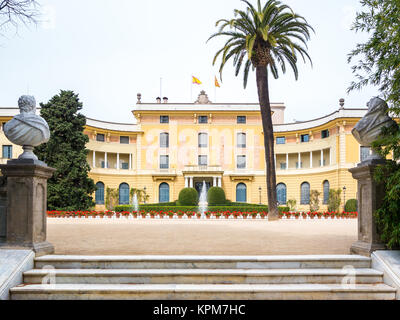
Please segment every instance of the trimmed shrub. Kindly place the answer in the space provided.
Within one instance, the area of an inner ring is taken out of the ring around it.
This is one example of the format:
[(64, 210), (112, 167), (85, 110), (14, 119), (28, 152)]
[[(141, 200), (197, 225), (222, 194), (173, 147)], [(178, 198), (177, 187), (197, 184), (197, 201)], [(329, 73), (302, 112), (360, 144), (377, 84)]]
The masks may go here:
[(199, 196), (197, 190), (193, 188), (185, 188), (180, 191), (179, 196), (177, 203), (178, 206), (197, 206), (198, 204), (198, 198)]
[(358, 203), (356, 199), (350, 199), (346, 202), (345, 207), (345, 211), (348, 212), (357, 212), (358, 210)]
[(211, 206), (226, 205), (226, 198), (225, 193), (223, 189), (219, 187), (212, 187), (208, 190), (207, 197), (208, 205)]

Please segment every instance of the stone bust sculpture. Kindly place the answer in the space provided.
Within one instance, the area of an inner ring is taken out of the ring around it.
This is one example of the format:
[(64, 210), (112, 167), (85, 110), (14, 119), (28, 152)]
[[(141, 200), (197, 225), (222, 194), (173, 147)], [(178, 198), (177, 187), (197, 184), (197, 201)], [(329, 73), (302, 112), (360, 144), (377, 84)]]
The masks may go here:
[[(372, 146), (373, 141), (374, 141), (380, 136), (382, 128), (386, 127), (397, 126), (397, 124), (388, 114), (388, 106), (386, 102), (378, 97), (374, 97), (367, 103), (368, 109), (367, 113), (356, 125), (352, 131), (352, 133), (356, 140), (363, 146), (368, 147)], [(367, 160), (377, 159), (381, 159), (377, 154), (373, 153)]]
[(4, 132), (6, 136), (12, 143), (23, 146), (24, 152), (18, 159), (32, 159), (37, 160), (37, 158), (32, 151), (34, 147), (47, 142), (50, 137), (50, 131), (47, 122), (41, 117), (36, 114), (36, 102), (34, 96), (20, 96), (18, 102), (20, 113), (4, 125)]
[(379, 136), (383, 127), (389, 127), (397, 125), (395, 121), (390, 117), (388, 115), (388, 107), (387, 103), (383, 100), (377, 97), (370, 99), (367, 105), (368, 107), (368, 111), (366, 115), (358, 122), (352, 131), (352, 133), (356, 140), (363, 146), (369, 147)]

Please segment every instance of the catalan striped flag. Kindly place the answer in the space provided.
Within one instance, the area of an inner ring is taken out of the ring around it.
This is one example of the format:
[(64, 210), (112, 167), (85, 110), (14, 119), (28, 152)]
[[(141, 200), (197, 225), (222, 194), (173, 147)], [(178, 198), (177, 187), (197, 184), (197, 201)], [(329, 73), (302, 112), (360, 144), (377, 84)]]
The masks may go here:
[(216, 76), (215, 77), (215, 87), (221, 88), (220, 87), (220, 85)]
[(202, 83), (199, 79), (193, 76), (192, 77), (192, 83), (194, 84), (201, 85)]

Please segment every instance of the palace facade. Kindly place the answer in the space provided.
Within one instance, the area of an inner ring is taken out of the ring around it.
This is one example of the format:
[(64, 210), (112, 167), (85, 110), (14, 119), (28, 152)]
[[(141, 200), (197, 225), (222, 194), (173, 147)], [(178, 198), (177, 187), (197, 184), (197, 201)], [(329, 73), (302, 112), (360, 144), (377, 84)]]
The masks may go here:
[[(183, 187), (193, 187), (199, 190), (205, 181), (207, 186), (218, 186), (224, 188), (228, 200), (258, 204), (267, 202), (264, 143), (259, 104), (212, 103), (203, 90), (195, 103), (170, 103), (167, 98), (159, 99), (154, 103), (142, 103), (140, 93), (130, 123), (112, 123), (88, 118), (85, 133), (89, 136), (88, 150), (88, 161), (91, 167), (90, 177), (94, 180), (98, 188), (95, 196), (97, 209), (104, 208), (105, 191), (107, 187), (119, 189), (119, 203), (129, 204), (129, 189), (133, 188), (145, 190), (150, 197), (148, 202), (153, 203), (175, 201)], [(369, 155), (370, 149), (360, 146), (351, 133), (354, 126), (364, 115), (368, 109), (347, 109), (342, 101), (339, 109), (333, 113), (321, 118), (303, 122), (285, 123), (285, 107), (283, 103), (272, 103), (272, 118), (274, 126), (278, 202), (284, 205), (288, 199), (296, 199), (298, 210), (309, 210), (310, 190), (317, 190), (321, 193), (320, 204), (322, 210), (326, 208), (329, 189), (345, 189), (341, 201), (356, 198), (357, 184), (348, 171)], [(22, 147), (11, 145), (1, 129), (0, 140), (2, 147), (2, 163), (6, 163), (7, 159), (16, 158), (22, 153)], [(3, 124), (20, 112), (17, 108), (0, 108), (0, 120)]]

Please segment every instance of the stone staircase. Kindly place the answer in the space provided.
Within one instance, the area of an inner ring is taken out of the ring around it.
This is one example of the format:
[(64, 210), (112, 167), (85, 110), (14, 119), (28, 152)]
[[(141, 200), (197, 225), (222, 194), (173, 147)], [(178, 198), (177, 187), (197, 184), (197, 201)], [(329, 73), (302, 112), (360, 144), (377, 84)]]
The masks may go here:
[(366, 299), (395, 300), (395, 289), (383, 283), (383, 274), (371, 268), (371, 258), (351, 255), (323, 256), (62, 256), (52, 255), (35, 258), (35, 269), (24, 273), (24, 284), (10, 290), (12, 300), (90, 299), (140, 299), (165, 300), (169, 299), (234, 300), (239, 299), (244, 300), (287, 299), (291, 300), (308, 299), (331, 300)]

